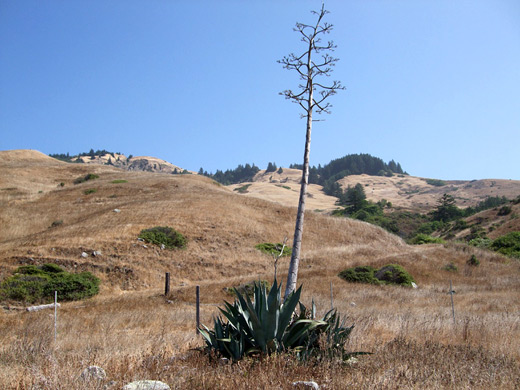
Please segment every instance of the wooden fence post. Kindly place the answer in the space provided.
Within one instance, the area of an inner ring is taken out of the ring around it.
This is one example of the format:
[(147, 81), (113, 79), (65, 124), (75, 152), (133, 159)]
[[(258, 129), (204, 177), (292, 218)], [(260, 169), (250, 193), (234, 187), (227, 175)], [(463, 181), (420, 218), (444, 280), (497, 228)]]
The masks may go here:
[(165, 296), (169, 296), (168, 295), (170, 292), (170, 274), (171, 273), (167, 272), (165, 274)]
[(200, 321), (200, 287), (198, 284), (196, 287), (196, 331), (197, 335), (199, 333)]

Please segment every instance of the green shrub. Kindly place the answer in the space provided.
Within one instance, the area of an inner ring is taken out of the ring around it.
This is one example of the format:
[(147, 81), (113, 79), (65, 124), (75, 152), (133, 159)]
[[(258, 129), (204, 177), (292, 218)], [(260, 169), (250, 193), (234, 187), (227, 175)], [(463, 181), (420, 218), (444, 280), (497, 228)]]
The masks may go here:
[(487, 238), (477, 237), (478, 238), (471, 239), (468, 243), (469, 245), (474, 246), (480, 248), (489, 248), (489, 247), (493, 241), (491, 239)]
[(246, 184), (240, 187), (235, 188), (234, 191), (238, 191), (237, 192), (242, 194), (244, 193), (248, 193), (248, 188), (252, 185), (250, 184)]
[(51, 225), (51, 227), (57, 227), (62, 225), (63, 224), (63, 220), (55, 220), (57, 221), (53, 221)]
[(441, 187), (446, 185), (447, 184), (445, 181), (437, 179), (425, 179), (426, 183), (433, 186)]
[(440, 244), (444, 243), (444, 240), (440, 238), (435, 238), (430, 236), (426, 234), (418, 234), (410, 240), (409, 239), (409, 243), (414, 245), (431, 244), (435, 244), (440, 243)]
[(380, 284), (379, 280), (374, 277), (374, 272), (377, 270), (370, 266), (356, 266), (358, 267), (349, 268), (344, 270), (339, 273), (339, 276), (343, 279), (349, 282), (357, 283), (376, 284)]
[(506, 206), (502, 206), (498, 211), (497, 215), (500, 216), (504, 216), (509, 215), (512, 211), (512, 207), (508, 205), (504, 205)]
[(119, 184), (126, 183), (129, 181), (122, 179), (116, 179), (118, 180), (114, 180), (110, 183), (115, 184)]
[(97, 191), (97, 189), (93, 188), (92, 188), (85, 190), (84, 193), (86, 195), (93, 194), (91, 193), (96, 193)]
[(511, 232), (494, 240), (490, 245), (490, 249), (511, 257), (520, 258), (520, 231), (514, 231), (516, 232)]
[(246, 283), (241, 284), (238, 286), (234, 286), (230, 288), (224, 288), (225, 292), (232, 296), (236, 296), (236, 291), (243, 295), (247, 295), (251, 298), (254, 294), (254, 292), (255, 284), (259, 284), (261, 286), (266, 288), (270, 290), (271, 286), (268, 281), (264, 280), (260, 280), (258, 281), (253, 281)]
[(444, 270), (451, 272), (456, 272), (458, 271), (458, 267), (452, 262), (443, 267), (443, 271)]
[(390, 264), (378, 269), (376, 269), (370, 266), (358, 266), (341, 271), (338, 276), (349, 282), (371, 284), (384, 284), (408, 286), (412, 286), (413, 278), (404, 268), (396, 264)]
[(183, 249), (187, 246), (187, 240), (183, 235), (172, 228), (167, 226), (157, 226), (152, 228), (142, 230), (138, 236), (145, 241), (159, 246), (164, 245), (165, 248), (174, 249), (176, 248)]
[(267, 243), (262, 243), (255, 245), (255, 248), (266, 254), (279, 256), (283, 246), (283, 250), (282, 257), (289, 256), (292, 254), (292, 249), (286, 245), (284, 248), (282, 243), (271, 243), (265, 242)]
[(45, 264), (39, 267), (32, 265), (18, 267), (13, 276), (8, 278), (0, 284), (0, 299), (5, 300), (12, 300), (31, 304), (38, 303), (51, 302), (54, 298), (54, 293), (56, 290), (60, 301), (77, 300), (87, 298), (96, 295), (99, 291), (99, 279), (89, 272), (83, 272), (79, 274), (70, 273), (64, 270), (56, 264)]
[(100, 178), (99, 177), (98, 175), (89, 173), (86, 176), (80, 177), (74, 180), (74, 184), (79, 184), (88, 181), (96, 179)]
[(467, 265), (476, 267), (480, 265), (480, 262), (475, 255), (471, 255), (471, 256), (467, 261), (466, 263)]

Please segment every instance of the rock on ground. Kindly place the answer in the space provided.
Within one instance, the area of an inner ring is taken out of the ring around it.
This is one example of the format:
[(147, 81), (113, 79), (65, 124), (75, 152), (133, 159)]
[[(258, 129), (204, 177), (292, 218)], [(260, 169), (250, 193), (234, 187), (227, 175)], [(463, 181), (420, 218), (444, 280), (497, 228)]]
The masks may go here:
[(169, 386), (165, 383), (160, 381), (150, 380), (140, 380), (128, 384), (123, 387), (123, 390), (171, 390)]

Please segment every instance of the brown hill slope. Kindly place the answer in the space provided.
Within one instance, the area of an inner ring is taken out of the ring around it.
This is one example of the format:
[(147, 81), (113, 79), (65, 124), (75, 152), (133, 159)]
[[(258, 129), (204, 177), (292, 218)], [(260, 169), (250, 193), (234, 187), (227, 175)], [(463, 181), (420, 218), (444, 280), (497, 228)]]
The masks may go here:
[[(350, 175), (338, 181), (342, 188), (352, 187), (359, 183), (363, 185), (368, 199), (375, 202), (385, 199), (395, 207), (415, 212), (426, 213), (436, 207), (438, 201), (445, 192), (454, 196), (458, 207), (464, 208), (470, 206), (474, 206), (488, 197), (503, 196), (509, 199), (513, 199), (520, 195), (520, 181), (511, 180), (489, 179), (466, 181), (451, 181), (433, 180), (405, 175), (396, 175), (392, 177), (361, 175)], [(252, 182), (231, 185), (230, 188), (244, 195), (272, 201), (285, 205), (293, 205), (298, 203), (299, 185), (301, 178), (301, 170), (284, 168), (282, 174), (275, 172), (267, 173), (263, 169), (254, 177)], [(320, 185), (310, 185), (308, 190), (307, 209), (330, 212), (337, 208), (337, 198), (325, 195)], [(238, 190), (246, 184), (247, 188), (240, 192)], [(435, 185), (430, 183), (442, 184)]]
[[(129, 172), (102, 165), (67, 164), (45, 157), (36, 152), (26, 160), (27, 152), (17, 160), (8, 152), (0, 152), (0, 179), (7, 190), (2, 191), (0, 218), (4, 227), (0, 237), (3, 272), (26, 261), (39, 263), (56, 259), (66, 266), (101, 271), (112, 284), (117, 285), (123, 276), (111, 277), (111, 273), (127, 272), (123, 288), (145, 286), (156, 282), (168, 268), (175, 267), (177, 280), (205, 280), (264, 272), (272, 267), (270, 260), (254, 249), (254, 245), (263, 242), (278, 242), (291, 235), (296, 209), (276, 205), (262, 200), (242, 197), (206, 178), (195, 175), (165, 175), (140, 172)], [(344, 219), (335, 219), (310, 213), (306, 221), (306, 238), (303, 250), (306, 257), (315, 252), (320, 258), (327, 249), (335, 253), (367, 250), (371, 254), (400, 251), (404, 245), (401, 240), (369, 225)], [(146, 249), (136, 239), (141, 229), (165, 225), (172, 226), (187, 236), (189, 242), (187, 250), (178, 252), (162, 251), (152, 246)], [(74, 180), (89, 173), (96, 173), (100, 178), (75, 185)], [(81, 258), (81, 252), (102, 251), (102, 257)], [(38, 186), (32, 179), (38, 177)], [(96, 191), (86, 195), (86, 190)]]
[(446, 181), (434, 180), (429, 183), (438, 183), (442, 185), (428, 184), (429, 179), (404, 175), (398, 175), (391, 177), (384, 177), (364, 175), (354, 175), (343, 178), (339, 182), (343, 188), (361, 183), (365, 188), (365, 192), (369, 200), (378, 201), (384, 198), (389, 201), (396, 207), (422, 212), (427, 212), (434, 208), (439, 198), (445, 193), (452, 195), (455, 199), (458, 206), (462, 208), (475, 205), (490, 196), (504, 196), (509, 199), (513, 199), (520, 195), (520, 181), (511, 180), (489, 179), (466, 181)]

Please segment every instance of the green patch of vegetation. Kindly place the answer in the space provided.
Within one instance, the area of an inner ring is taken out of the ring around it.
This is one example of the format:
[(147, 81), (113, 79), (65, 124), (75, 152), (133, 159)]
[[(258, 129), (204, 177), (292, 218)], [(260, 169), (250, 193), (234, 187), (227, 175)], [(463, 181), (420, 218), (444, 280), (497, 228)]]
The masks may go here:
[(13, 276), (9, 277), (0, 284), (0, 300), (8, 300), (22, 302), (26, 304), (42, 303), (51, 302), (54, 298), (54, 293), (56, 290), (60, 301), (78, 300), (91, 297), (95, 295), (99, 292), (99, 279), (89, 272), (83, 272), (78, 274), (70, 273), (64, 270), (56, 264), (45, 264), (41, 266), (28, 265), (19, 267), (15, 272)]
[(97, 192), (97, 189), (93, 188), (89, 188), (91, 189), (86, 189), (84, 192), (85, 196), (86, 195), (92, 194)]
[(277, 187), (283, 188), (289, 190), (291, 190), (291, 186), (290, 188), (289, 186), (280, 184), (276, 184)]
[(480, 262), (474, 254), (467, 260), (466, 264), (473, 267), (476, 267), (480, 265)]
[(427, 178), (429, 179), (423, 179), (425, 180), (427, 184), (434, 186), (441, 187), (447, 185), (447, 184), (445, 181), (437, 179), (431, 179)]
[(167, 226), (158, 226), (142, 230), (138, 236), (145, 241), (159, 246), (164, 245), (165, 248), (173, 249), (177, 248), (180, 249), (184, 249), (187, 244), (187, 240), (183, 235), (172, 228)]
[(450, 272), (456, 272), (458, 271), (458, 267), (452, 262), (443, 267), (443, 270)]
[(425, 234), (420, 234), (422, 233), (418, 234), (410, 240), (409, 239), (409, 243), (414, 245), (431, 244), (442, 244), (446, 242), (441, 238), (432, 237), (432, 236)]
[(74, 180), (74, 184), (78, 184), (86, 182), (92, 180), (98, 179), (99, 177), (99, 176), (95, 174), (90, 173), (86, 175), (78, 178)]
[(255, 245), (255, 248), (266, 254), (278, 256), (282, 250), (283, 247), (282, 257), (286, 256), (290, 256), (292, 254), (292, 250), (290, 247), (286, 246), (284, 247), (282, 243), (273, 243), (265, 242), (267, 243), (262, 243)]
[(119, 184), (126, 183), (129, 181), (122, 179), (118, 179), (114, 180), (110, 183), (115, 184)]
[(515, 231), (499, 237), (492, 242), (489, 248), (495, 251), (510, 257), (520, 258), (520, 231)]
[(51, 226), (52, 228), (60, 226), (63, 224), (63, 220), (56, 220), (52, 222)]
[(267, 289), (272, 288), (268, 281), (264, 280), (260, 280), (258, 281), (253, 281), (246, 283), (241, 284), (238, 286), (224, 288), (224, 291), (228, 294), (237, 297), (236, 293), (237, 291), (244, 296), (247, 295), (250, 297), (253, 297), (255, 289), (255, 283)]
[(488, 239), (490, 238), (476, 237), (478, 238), (471, 239), (468, 243), (469, 245), (474, 246), (480, 248), (489, 248), (489, 247), (493, 241), (494, 240)]
[(498, 216), (504, 216), (509, 215), (512, 211), (512, 207), (508, 205), (505, 205), (500, 208), (497, 213)]
[(235, 188), (234, 191), (236, 191), (241, 194), (248, 193), (248, 188), (253, 184), (246, 184), (240, 187)]
[(390, 264), (378, 269), (376, 269), (370, 266), (359, 266), (343, 270), (337, 275), (341, 278), (349, 282), (357, 283), (374, 284), (378, 285), (383, 284), (407, 286), (412, 286), (413, 278), (404, 268), (396, 264)]

